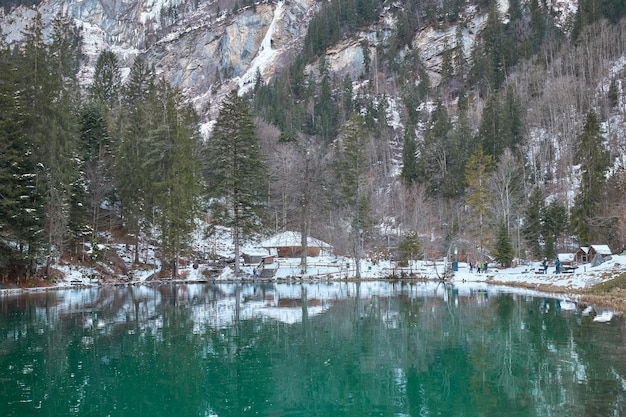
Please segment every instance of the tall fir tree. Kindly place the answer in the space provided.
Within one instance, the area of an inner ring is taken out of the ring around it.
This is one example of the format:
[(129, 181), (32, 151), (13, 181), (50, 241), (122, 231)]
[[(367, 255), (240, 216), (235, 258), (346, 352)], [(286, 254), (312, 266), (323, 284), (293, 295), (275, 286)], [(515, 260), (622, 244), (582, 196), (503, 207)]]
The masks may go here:
[(497, 159), (504, 148), (502, 137), (502, 125), (503, 121), (501, 107), (499, 97), (499, 93), (496, 91), (488, 95), (482, 114), (480, 127), (478, 133), (483, 150), (494, 158)]
[(115, 181), (117, 193), (121, 207), (121, 215), (124, 227), (133, 240), (134, 250), (134, 262), (139, 263), (139, 239), (142, 228), (142, 222), (152, 210), (148, 203), (151, 193), (150, 186), (154, 173), (149, 170), (149, 164), (146, 163), (147, 155), (151, 147), (149, 140), (149, 132), (153, 125), (152, 116), (145, 104), (149, 97), (149, 93), (153, 88), (153, 77), (146, 64), (142, 59), (138, 58), (134, 61), (127, 81), (123, 88), (119, 128), (119, 142), (115, 162)]
[(320, 94), (315, 94), (316, 100), (315, 107), (315, 132), (323, 137), (326, 143), (330, 143), (336, 136), (336, 126), (338, 119), (338, 108), (335, 104), (332, 94), (332, 89), (329, 71), (326, 65), (324, 58), (320, 59), (320, 70), (321, 81), (318, 88)]
[(505, 223), (500, 223), (496, 237), (496, 241), (495, 246), (494, 253), (496, 261), (497, 261), (505, 267), (510, 267), (513, 259), (514, 259), (514, 252), (512, 243), (510, 235), (507, 227)]
[(53, 22), (50, 44), (44, 42), (42, 17), (38, 13), (24, 32), (25, 46), (20, 52), (21, 68), (19, 83), (27, 88), (20, 90), (19, 99), (23, 117), (24, 134), (31, 140), (33, 164), (41, 169), (35, 170), (36, 181), (44, 190), (46, 267), (65, 251), (66, 238), (71, 237), (74, 231), (70, 230), (70, 219), (74, 218), (73, 213), (81, 209), (73, 195), (79, 187), (77, 158), (78, 119), (76, 110), (79, 97), (79, 88), (76, 75), (81, 54), (79, 30), (67, 19), (57, 17)]
[(451, 81), (454, 75), (453, 56), (453, 51), (449, 44), (449, 43), (446, 37), (443, 44), (442, 59), (441, 70), (442, 82), (447, 84)]
[(43, 230), (45, 223), (44, 205), (45, 201), (45, 191), (36, 174), (38, 165), (33, 155), (33, 143), (25, 134), (24, 117), (20, 104), (20, 92), (22, 88), (18, 78), (24, 69), (19, 66), (22, 62), (18, 56), (12, 54), (4, 39), (0, 37), (0, 71), (4, 80), (0, 85), (0, 240), (15, 242), (16, 249), (14, 253), (2, 251), (0, 255), (0, 270), (24, 271), (28, 275), (34, 272), (35, 263), (43, 247)]
[(417, 163), (417, 146), (415, 138), (413, 136), (413, 129), (407, 128), (404, 134), (404, 140), (402, 154), (402, 166), (400, 176), (403, 184), (408, 187), (416, 181), (419, 175), (419, 171)]
[(261, 231), (264, 226), (263, 221), (265, 216), (268, 175), (268, 171), (255, 129), (249, 103), (245, 98), (238, 96), (237, 91), (233, 90), (224, 99), (213, 131), (204, 150), (205, 160), (205, 175), (213, 212), (215, 219), (225, 226), (230, 227), (234, 242), (235, 274), (240, 274), (239, 258), (242, 241), (253, 233)]
[(545, 205), (543, 193), (539, 187), (535, 187), (532, 192), (529, 198), (529, 202), (525, 212), (525, 221), (523, 229), (523, 234), (531, 256), (538, 259), (542, 254), (542, 243), (543, 239), (542, 232), (543, 228), (542, 221), (542, 215)]
[(453, 134), (453, 127), (452, 122), (443, 103), (439, 102), (431, 117), (431, 121), (425, 134), (424, 140), (420, 145), (418, 159), (419, 181), (426, 185), (428, 191), (431, 196), (442, 196), (446, 198), (458, 197), (462, 191), (458, 189), (463, 179), (450, 174), (459, 174), (457, 169), (464, 166), (463, 161), (465, 157), (463, 147), (454, 142), (456, 138)]
[(344, 126), (340, 135), (336, 168), (336, 174), (338, 179), (342, 203), (347, 212), (350, 213), (351, 235), (353, 246), (353, 253), (355, 257), (355, 275), (357, 279), (361, 279), (360, 262), (362, 251), (362, 243), (369, 230), (370, 224), (369, 220), (370, 210), (368, 194), (366, 184), (367, 173), (369, 172), (368, 159), (366, 151), (369, 140), (369, 136), (365, 121), (362, 116), (354, 114)]
[(116, 150), (113, 146), (106, 117), (106, 111), (104, 105), (90, 100), (83, 105), (80, 111), (80, 147), (81, 151), (80, 156), (83, 187), (83, 205), (91, 210), (88, 215), (91, 232), (90, 242), (96, 243), (98, 230), (103, 220), (101, 216), (103, 203), (107, 200), (112, 201), (114, 186), (114, 155)]
[(467, 66), (464, 48), (463, 25), (457, 24), (456, 27), (455, 37), (454, 60), (454, 72), (457, 78), (462, 82), (465, 80), (467, 73)]
[[(472, 53), (472, 75), (479, 88), (482, 93), (499, 90), (506, 78), (506, 70), (517, 63), (517, 48), (513, 41), (514, 33), (512, 34), (509, 28), (503, 24), (499, 15), (498, 1), (493, 0), (488, 1), (487, 21), (485, 27), (481, 32), (479, 42), (476, 42)], [(484, 150), (488, 153), (488, 148)]]
[(82, 53), (82, 37), (79, 29), (70, 18), (57, 15), (52, 22), (51, 42), (48, 48), (50, 61), (49, 67), (55, 92), (51, 104), (55, 111), (54, 123), (47, 126), (53, 127), (48, 135), (46, 154), (48, 165), (49, 191), (48, 223), (49, 247), (49, 262), (53, 254), (59, 256), (76, 243), (76, 238), (85, 228), (85, 212), (79, 197), (84, 188), (80, 176), (78, 142), (80, 133), (79, 106), (81, 99), (78, 75)]
[(466, 204), (469, 210), (468, 230), (470, 235), (473, 239), (480, 257), (485, 256), (485, 252), (488, 248), (488, 244), (492, 241), (491, 231), (490, 212), (492, 206), (491, 197), (488, 186), (488, 177), (494, 166), (493, 158), (487, 154), (479, 147), (477, 151), (469, 157), (465, 170), (465, 174), (467, 186)]
[(25, 29), (24, 34), (24, 47), (15, 55), (14, 60), (19, 60), (17, 66), (19, 70), (17, 84), (25, 86), (17, 96), (17, 106), (23, 110), (20, 119), (23, 135), (27, 141), (27, 148), (30, 152), (27, 164), (32, 168), (36, 166), (40, 169), (31, 171), (30, 174), (35, 174), (34, 180), (38, 191), (35, 198), (31, 203), (40, 210), (42, 227), (36, 241), (29, 242), (29, 256), (32, 267), (39, 256), (43, 254), (48, 245), (44, 230), (47, 222), (49, 196), (46, 171), (48, 165), (43, 163), (46, 152), (43, 148), (47, 141), (47, 121), (53, 118), (53, 110), (50, 105), (52, 101), (46, 92), (54, 90), (49, 85), (49, 73), (46, 69), (46, 63), (48, 59), (48, 51), (44, 42), (43, 33), (43, 24), (41, 15), (37, 14)]
[(155, 115), (155, 125), (150, 134), (151, 149), (148, 154), (147, 162), (156, 174), (150, 187), (154, 194), (155, 222), (159, 230), (159, 246), (163, 264), (171, 264), (171, 278), (178, 277), (178, 260), (180, 256), (189, 254), (189, 235), (193, 229), (197, 218), (200, 189), (200, 171), (197, 152), (199, 148), (200, 139), (197, 116), (192, 108), (185, 100), (181, 92), (171, 86), (166, 81), (162, 80), (155, 84), (155, 99), (150, 108)]
[(605, 197), (606, 173), (610, 165), (609, 153), (604, 146), (600, 128), (600, 124), (594, 111), (590, 110), (587, 115), (583, 131), (578, 137), (576, 143), (575, 163), (579, 165), (581, 179), (578, 193), (575, 198), (571, 214), (571, 226), (581, 245), (588, 245), (601, 240), (606, 231), (600, 217), (601, 205)]
[(545, 206), (542, 212), (542, 234), (544, 238), (544, 257), (551, 259), (557, 255), (557, 245), (560, 237), (567, 231), (566, 228), (568, 221), (567, 207), (553, 200), (549, 205)]
[(120, 91), (122, 86), (121, 79), (121, 71), (119, 66), (119, 62), (116, 55), (111, 50), (107, 50), (100, 53), (96, 62), (92, 84), (89, 88), (89, 94), (91, 99), (105, 104), (109, 110), (115, 108), (119, 99)]

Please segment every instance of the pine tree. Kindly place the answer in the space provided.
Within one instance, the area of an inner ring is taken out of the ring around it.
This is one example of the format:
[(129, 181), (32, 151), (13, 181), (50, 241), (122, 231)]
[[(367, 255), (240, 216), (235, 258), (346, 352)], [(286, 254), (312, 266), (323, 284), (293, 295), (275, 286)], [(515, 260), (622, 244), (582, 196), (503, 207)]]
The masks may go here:
[(103, 103), (110, 109), (116, 107), (120, 92), (121, 86), (121, 73), (118, 60), (115, 54), (111, 50), (107, 50), (100, 53), (97, 60), (94, 70), (93, 82), (89, 88), (90, 99)]
[(451, 81), (454, 74), (453, 57), (453, 51), (448, 42), (447, 37), (444, 42), (442, 54), (441, 75), (443, 83), (448, 83)]
[(578, 38), (583, 32), (586, 26), (590, 25), (601, 18), (602, 4), (604, 0), (578, 0), (578, 6), (572, 30), (572, 39), (577, 40)]
[(341, 123), (345, 122), (353, 111), (353, 91), (352, 80), (347, 73), (343, 82), (341, 96)]
[(519, 96), (513, 86), (506, 89), (506, 91), (502, 105), (503, 110), (502, 117), (503, 117), (502, 150), (509, 148), (511, 150), (515, 150), (522, 143), (523, 137), (523, 125), (524, 127), (523, 118), (524, 116), (522, 107)]
[(419, 173), (417, 163), (417, 145), (412, 133), (412, 129), (406, 129), (404, 135), (404, 141), (402, 153), (402, 162), (403, 162), (401, 170), (400, 177), (404, 185), (408, 188), (418, 177)]
[(532, 256), (536, 258), (540, 257), (542, 253), (542, 249), (541, 245), (543, 240), (542, 233), (543, 228), (542, 223), (542, 214), (545, 206), (543, 194), (540, 188), (536, 187), (533, 191), (529, 199), (529, 203), (526, 209), (525, 216), (525, 224), (523, 228), (523, 234)]
[(481, 256), (491, 240), (490, 231), (491, 225), (489, 219), (490, 212), (492, 204), (487, 180), (490, 173), (494, 166), (493, 160), (491, 156), (484, 153), (480, 147), (468, 160), (465, 170), (465, 174), (467, 186), (467, 191), (466, 204), (469, 210), (470, 217), (468, 221), (469, 232), (475, 241), (478, 250)]
[(459, 178), (451, 178), (449, 170), (455, 168), (457, 160), (461, 162), (463, 149), (453, 145), (452, 123), (444, 105), (440, 101), (432, 114), (430, 124), (425, 134), (424, 140), (421, 144), (418, 157), (419, 181), (425, 184), (431, 196), (442, 196), (448, 198), (458, 195)]
[(127, 81), (123, 89), (119, 128), (119, 134), (120, 140), (116, 156), (115, 165), (116, 188), (121, 207), (121, 214), (124, 225), (128, 234), (132, 237), (134, 246), (134, 262), (139, 263), (139, 238), (143, 219), (152, 212), (148, 202), (153, 175), (146, 163), (147, 154), (151, 147), (149, 141), (149, 131), (153, 125), (146, 102), (149, 98), (149, 92), (152, 88), (153, 78), (147, 66), (143, 60), (137, 58), (133, 64)]
[(616, 79), (612, 77), (611, 81), (607, 95), (608, 100), (611, 107), (616, 107), (618, 103), (619, 95)]
[(604, 17), (608, 19), (613, 23), (618, 23), (622, 17), (626, 16), (626, 3), (621, 0), (604, 0), (602, 3), (602, 13)]
[(189, 251), (189, 234), (193, 230), (198, 212), (198, 197), (200, 189), (200, 173), (196, 151), (200, 142), (197, 117), (190, 105), (186, 103), (180, 91), (172, 87), (162, 79), (155, 87), (155, 100), (151, 109), (156, 115), (155, 119), (156, 123), (150, 134), (151, 151), (147, 154), (147, 163), (156, 174), (154, 181), (150, 186), (153, 193), (155, 212), (155, 222), (159, 230), (160, 253), (164, 264), (171, 264), (172, 279), (178, 276), (178, 258)]
[(481, 122), (479, 130), (479, 138), (485, 152), (493, 156), (495, 160), (499, 159), (506, 148), (513, 150), (522, 142), (523, 134), (522, 111), (518, 96), (513, 88), (508, 88), (504, 94), (499, 91), (492, 92), (487, 98), (482, 114)]
[(495, 259), (505, 267), (510, 267), (514, 256), (513, 246), (511, 240), (507, 227), (503, 222), (499, 226), (496, 241), (494, 253)]
[(50, 105), (54, 110), (53, 124), (48, 124), (48, 141), (44, 149), (46, 157), (44, 164), (49, 168), (47, 172), (49, 183), (48, 189), (49, 197), (47, 230), (48, 228), (49, 249), (48, 262), (52, 260), (53, 255), (60, 256), (67, 249), (68, 245), (73, 246), (77, 236), (85, 229), (84, 210), (78, 197), (84, 188), (80, 177), (78, 157), (78, 144), (80, 125), (77, 109), (81, 100), (77, 75), (80, 68), (82, 38), (79, 28), (75, 26), (71, 19), (59, 15), (53, 19), (52, 26), (51, 42), (48, 48), (50, 61), (48, 66), (51, 77), (51, 85), (54, 91)]
[(46, 133), (48, 129), (46, 121), (52, 118), (52, 110), (49, 105), (51, 101), (46, 92), (53, 90), (44, 86), (48, 83), (49, 73), (46, 69), (48, 52), (43, 37), (43, 26), (41, 15), (37, 14), (31, 23), (24, 31), (25, 44), (22, 50), (14, 55), (14, 59), (20, 61), (17, 65), (19, 78), (16, 83), (25, 87), (17, 96), (17, 106), (23, 110), (20, 119), (23, 136), (28, 140), (26, 149), (30, 152), (28, 160), (28, 165), (31, 169), (36, 166), (41, 169), (31, 171), (27, 174), (35, 174), (34, 181), (37, 185), (37, 191), (30, 202), (39, 212), (41, 216), (40, 220), (42, 228), (37, 238), (38, 243), (28, 242), (30, 265), (40, 256), (39, 249), (43, 252), (46, 247), (46, 236), (43, 232), (47, 219), (47, 208), (49, 198), (45, 171), (47, 164), (42, 164), (46, 153), (42, 149), (47, 141)]
[(517, 60), (518, 49), (514, 42), (515, 34), (513, 29), (504, 25), (499, 16), (498, 3), (494, 0), (489, 0), (486, 26), (480, 34), (480, 41), (476, 43), (472, 53), (472, 73), (474, 80), (482, 92), (493, 91), (498, 91), (506, 79), (506, 70), (516, 64)]
[(101, 222), (101, 205), (107, 199), (115, 203), (115, 156), (119, 148), (119, 142), (116, 137), (120, 135), (120, 121), (124, 119), (119, 116), (122, 85), (118, 59), (111, 50), (101, 51), (96, 63), (92, 83), (88, 88), (88, 99), (81, 109), (81, 148), (83, 152), (83, 169), (86, 197), (86, 206), (91, 208), (90, 222), (92, 230), (91, 241), (96, 242), (97, 230)]
[(399, 262), (403, 265), (408, 265), (409, 260), (415, 260), (420, 255), (422, 251), (421, 246), (417, 232), (413, 231), (406, 231), (398, 245), (398, 258)]
[(464, 81), (466, 77), (467, 69), (466, 59), (464, 51), (464, 39), (461, 24), (457, 24), (455, 36), (455, 42), (454, 65), (454, 71), (456, 76), (460, 81)]
[(553, 201), (542, 210), (542, 234), (544, 238), (544, 257), (551, 259), (555, 257), (557, 253), (557, 245), (558, 239), (567, 231), (565, 230), (568, 220), (567, 207), (555, 201)]
[(601, 238), (605, 233), (599, 220), (599, 210), (603, 201), (606, 182), (606, 173), (610, 165), (609, 153), (604, 147), (599, 124), (596, 114), (592, 110), (588, 112), (583, 131), (577, 138), (575, 160), (574, 162), (580, 166), (581, 179), (579, 191), (575, 198), (571, 214), (571, 220), (572, 230), (578, 238), (581, 245), (588, 245)]
[(222, 103), (214, 129), (205, 149), (205, 175), (215, 217), (222, 224), (231, 228), (235, 247), (235, 274), (239, 274), (239, 259), (242, 240), (254, 233), (262, 230), (266, 207), (268, 172), (262, 151), (259, 145), (248, 101), (237, 95), (237, 90), (232, 90)]
[(331, 91), (331, 84), (329, 72), (326, 66), (323, 56), (320, 62), (320, 71), (321, 81), (319, 87), (319, 94), (316, 94), (317, 100), (315, 104), (315, 132), (323, 137), (325, 142), (328, 143), (334, 139), (336, 135), (336, 125), (338, 118), (338, 109), (334, 102)]
[(364, 117), (354, 114), (344, 126), (340, 136), (340, 142), (336, 166), (336, 170), (343, 206), (351, 215), (351, 235), (353, 243), (355, 262), (355, 274), (357, 279), (361, 278), (360, 265), (360, 259), (362, 252), (362, 240), (369, 230), (369, 219), (370, 209), (366, 186), (366, 176), (369, 171), (366, 149), (369, 142), (369, 137)]
[(488, 154), (497, 159), (503, 149), (502, 138), (502, 114), (498, 91), (495, 91), (487, 97), (483, 111), (479, 131), (480, 142), (484, 151)]
[(3, 81), (0, 85), (0, 240), (16, 242), (17, 249), (15, 255), (0, 253), (0, 269), (7, 269), (13, 266), (20, 270), (26, 269), (28, 274), (34, 272), (35, 262), (43, 247), (43, 229), (45, 224), (44, 203), (45, 190), (37, 180), (37, 164), (33, 156), (33, 144), (25, 134), (23, 114), (20, 110), (19, 99), (20, 86), (18, 76), (21, 72), (20, 61), (16, 55), (12, 55), (4, 41), (0, 37), (0, 72), (3, 76)]
[(66, 239), (77, 231), (70, 229), (71, 212), (81, 210), (73, 196), (79, 186), (76, 144), (78, 136), (78, 119), (75, 111), (79, 98), (79, 88), (76, 75), (81, 53), (78, 31), (69, 20), (58, 18), (54, 20), (50, 45), (45, 44), (43, 34), (43, 24), (41, 15), (37, 14), (24, 33), (25, 41), (24, 47), (20, 52), (20, 64), (19, 83), (25, 86), (18, 95), (19, 105), (22, 110), (24, 133), (31, 143), (33, 165), (40, 168), (33, 172), (36, 176), (35, 181), (44, 191), (45, 198), (37, 203), (44, 205), (47, 259), (47, 266), (65, 250)]
[(93, 101), (89, 101), (81, 108), (80, 117), (81, 126), (80, 145), (81, 153), (80, 157), (84, 188), (83, 204), (90, 209), (91, 241), (95, 242), (101, 219), (101, 206), (107, 198), (111, 198), (114, 190), (114, 151), (107, 121), (105, 117), (105, 107)]

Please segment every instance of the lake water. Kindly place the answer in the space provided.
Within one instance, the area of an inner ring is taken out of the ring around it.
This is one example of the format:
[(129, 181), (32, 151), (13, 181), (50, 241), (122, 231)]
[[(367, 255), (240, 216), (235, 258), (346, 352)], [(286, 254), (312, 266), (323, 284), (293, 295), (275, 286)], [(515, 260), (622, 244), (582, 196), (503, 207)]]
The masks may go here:
[(360, 416), (626, 416), (626, 329), (623, 317), (615, 317), (608, 323), (596, 323), (569, 302), (493, 288), (474, 290), (433, 284), (339, 283), (300, 285), (281, 284), (251, 285), (198, 284), (65, 290), (0, 296), (0, 414), (4, 416), (184, 416)]

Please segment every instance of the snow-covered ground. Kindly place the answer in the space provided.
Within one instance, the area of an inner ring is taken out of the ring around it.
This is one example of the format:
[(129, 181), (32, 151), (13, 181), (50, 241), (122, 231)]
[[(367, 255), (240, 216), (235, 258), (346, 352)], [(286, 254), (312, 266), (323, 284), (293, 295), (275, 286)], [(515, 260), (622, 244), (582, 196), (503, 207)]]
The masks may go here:
[[(522, 283), (532, 285), (551, 285), (564, 288), (576, 289), (588, 287), (607, 280), (626, 271), (626, 255), (613, 255), (605, 262), (592, 268), (591, 264), (582, 264), (572, 273), (555, 274), (554, 267), (549, 267), (547, 274), (536, 274), (537, 270), (541, 269), (539, 262), (503, 269), (489, 267), (487, 273), (470, 272), (467, 263), (458, 263), (458, 270), (454, 272), (451, 281), (454, 285), (484, 283), (496, 283), (501, 285)], [(280, 258), (265, 267), (275, 270), (274, 281), (322, 281), (347, 279), (355, 277), (355, 263), (353, 259), (342, 257), (326, 256), (328, 257), (309, 257), (306, 273), (301, 273), (300, 258)], [(432, 262), (414, 261), (409, 268), (397, 269), (391, 261), (370, 262), (365, 260), (361, 262), (361, 277), (365, 280), (384, 279), (394, 275), (399, 277), (402, 272), (410, 276), (435, 281), (440, 280), (446, 267), (443, 261)], [(196, 269), (191, 265), (180, 267), (180, 279), (188, 281), (201, 281), (231, 282), (252, 280), (254, 265), (241, 265), (242, 275), (237, 279), (231, 266), (226, 266), (219, 275), (208, 274), (206, 264), (200, 263)], [(97, 284), (97, 280), (90, 279), (90, 269), (71, 266), (57, 266), (65, 275), (65, 279), (56, 285), (67, 286), (79, 283), (86, 284)], [(154, 268), (132, 271), (133, 282), (143, 282), (158, 270), (158, 264), (154, 262)]]

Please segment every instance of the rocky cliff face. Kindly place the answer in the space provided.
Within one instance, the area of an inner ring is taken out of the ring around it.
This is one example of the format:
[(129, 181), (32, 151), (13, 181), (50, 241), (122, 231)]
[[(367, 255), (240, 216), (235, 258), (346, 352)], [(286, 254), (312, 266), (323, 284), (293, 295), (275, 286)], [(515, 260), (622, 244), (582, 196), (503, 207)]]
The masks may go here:
[[(46, 23), (59, 13), (71, 16), (83, 30), (86, 62), (81, 78), (84, 85), (89, 83), (96, 58), (101, 51), (109, 49), (117, 54), (124, 68), (128, 69), (136, 56), (141, 56), (156, 68), (159, 74), (181, 88), (195, 103), (203, 118), (209, 120), (215, 117), (222, 96), (233, 88), (246, 89), (252, 84), (256, 73), (260, 71), (265, 81), (269, 80), (277, 69), (290, 63), (302, 44), (311, 17), (321, 4), (314, 0), (286, 0), (275, 3), (263, 2), (234, 12), (227, 0), (43, 0), (38, 7)], [(367, 40), (372, 58), (376, 59), (376, 46), (384, 42), (393, 32), (395, 20), (387, 8), (376, 27), (367, 28), (327, 50), (326, 62), (339, 80), (349, 73), (354, 81), (364, 72), (364, 59), (363, 41)], [(413, 42), (428, 70), (432, 84), (438, 84), (443, 46), (455, 47), (458, 39), (455, 26), (442, 31), (431, 27), (417, 32)], [(1, 27), (9, 42), (19, 41), (23, 29), (35, 15), (35, 9), (19, 7), (0, 17)], [(467, 58), (478, 35), (487, 19), (468, 6), (461, 16), (463, 49)], [(500, 0), (500, 14), (506, 18), (509, 0)], [(561, 5), (562, 15), (567, 15), (567, 8)], [(311, 63), (311, 71), (315, 71), (316, 63)]]
[[(83, 30), (86, 61), (81, 78), (84, 85), (89, 84), (95, 60), (101, 51), (109, 49), (116, 53), (127, 70), (136, 56), (141, 56), (156, 68), (159, 74), (181, 88), (193, 100), (203, 117), (208, 120), (215, 116), (222, 96), (233, 88), (246, 89), (254, 82), (255, 75), (260, 72), (267, 83), (277, 69), (290, 63), (302, 44), (311, 17), (321, 4), (314, 0), (285, 0), (275, 3), (266, 1), (234, 12), (228, 0), (43, 0), (38, 7), (46, 23), (59, 13), (72, 17)], [(388, 7), (376, 27), (367, 28), (327, 50), (326, 62), (339, 80), (349, 73), (354, 81), (364, 72), (364, 59), (363, 41), (367, 40), (370, 56), (376, 59), (376, 46), (384, 42), (392, 33), (396, 23)], [(458, 39), (455, 26), (440, 30), (430, 27), (417, 32), (413, 42), (413, 48), (419, 50), (433, 84), (438, 84), (442, 56), (445, 45), (454, 48)], [(0, 17), (1, 28), (10, 43), (19, 41), (22, 31), (35, 15), (36, 9), (19, 7)], [(462, 25), (462, 39), (465, 56), (469, 57), (476, 37), (486, 23), (486, 16), (477, 14), (473, 7), (467, 6), (459, 20)], [(564, 22), (572, 12), (572, 3), (564, 0), (552, 3), (553, 10)], [(508, 0), (499, 0), (500, 13), (505, 19), (508, 9)], [(316, 70), (313, 62), (311, 71)], [(391, 7), (401, 7), (394, 3)]]
[[(314, 0), (297, 0), (275, 3), (265, 2), (233, 12), (215, 1), (187, 0), (45, 0), (38, 7), (46, 24), (58, 13), (72, 17), (83, 30), (84, 50), (87, 60), (82, 76), (82, 82), (86, 85), (91, 80), (92, 67), (101, 51), (109, 49), (115, 52), (124, 67), (129, 68), (136, 56), (140, 56), (156, 67), (158, 73), (174, 84), (180, 86), (189, 97), (195, 100), (198, 107), (214, 114), (218, 100), (210, 100), (210, 96), (235, 88), (251, 66), (253, 60), (268, 47), (274, 51), (272, 59), (267, 59), (259, 69), (267, 81), (273, 72), (300, 43), (306, 33), (309, 18), (315, 8)], [(2, 28), (9, 42), (19, 42), (22, 31), (35, 15), (36, 9), (20, 7), (0, 17)], [(263, 43), (271, 29), (270, 42)]]

